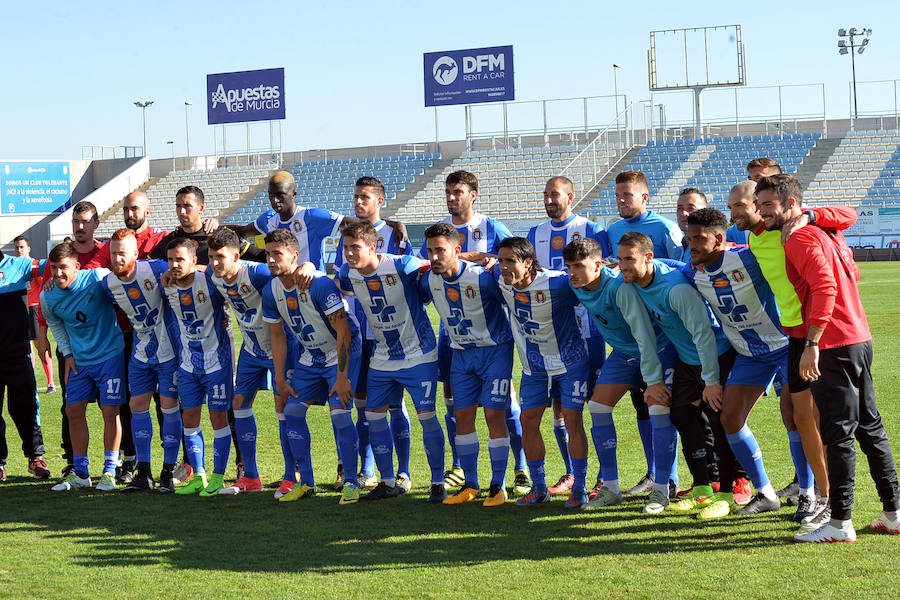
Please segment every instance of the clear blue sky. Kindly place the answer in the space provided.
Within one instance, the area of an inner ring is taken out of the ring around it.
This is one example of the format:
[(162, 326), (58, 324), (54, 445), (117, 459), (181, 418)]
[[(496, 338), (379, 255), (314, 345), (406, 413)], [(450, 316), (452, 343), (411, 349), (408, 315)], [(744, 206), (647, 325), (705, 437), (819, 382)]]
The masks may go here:
[[(650, 1), (607, 10), (608, 2), (543, 2), (493, 3), (481, 1), (434, 4), (425, 2), (305, 2), (283, 3), (220, 2), (16, 3), (3, 7), (1, 44), (3, 85), (0, 95), (0, 158), (79, 159), (84, 144), (141, 145), (141, 117), (134, 100), (155, 100), (148, 112), (149, 154), (156, 159), (171, 154), (165, 140), (174, 140), (177, 156), (185, 153), (184, 100), (190, 100), (191, 154), (212, 153), (213, 135), (205, 114), (205, 74), (281, 66), (286, 68), (286, 120), (282, 126), (285, 151), (434, 139), (433, 110), (423, 107), (422, 52), (511, 44), (515, 50), (517, 100), (612, 94), (612, 63), (620, 63), (619, 91), (634, 100), (649, 98), (646, 58), (649, 30), (740, 23), (748, 58), (748, 79), (751, 86), (796, 83), (826, 83), (828, 117), (845, 117), (849, 111), (850, 58), (837, 55), (837, 27), (868, 26), (874, 30), (871, 45), (857, 62), (858, 81), (900, 78), (900, 14), (894, 2), (786, 2), (774, 4)], [(860, 86), (860, 111), (892, 111), (894, 102), (890, 86)], [(822, 102), (815, 90), (799, 89), (785, 93), (786, 113), (818, 109)], [(463, 138), (463, 108), (447, 107), (440, 111), (441, 139)], [(777, 112), (774, 93), (758, 93), (745, 101), (761, 114)], [(689, 119), (689, 98), (669, 98), (669, 120)], [(253, 145), (267, 145), (268, 126), (255, 127)], [(490, 108), (477, 113), (476, 127), (490, 125)], [(229, 133), (229, 146), (245, 143), (243, 129)], [(717, 100), (710, 95), (708, 113), (716, 112)], [(521, 107), (521, 114), (541, 114), (532, 107)]]

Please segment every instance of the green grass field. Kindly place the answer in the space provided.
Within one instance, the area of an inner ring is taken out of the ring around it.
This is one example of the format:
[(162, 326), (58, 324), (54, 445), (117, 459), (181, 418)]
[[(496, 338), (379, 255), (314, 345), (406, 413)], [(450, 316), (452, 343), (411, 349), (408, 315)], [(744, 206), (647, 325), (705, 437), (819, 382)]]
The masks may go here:
[[(395, 500), (343, 506), (329, 487), (335, 476), (335, 448), (325, 408), (310, 411), (314, 464), (321, 489), (317, 497), (285, 505), (273, 500), (273, 486), (258, 494), (208, 499), (147, 494), (126, 496), (99, 492), (50, 493), (50, 484), (30, 479), (11, 423), (7, 435), (10, 443), (9, 480), (0, 486), (0, 598), (171, 597), (416, 597), (420, 598), (569, 597), (685, 598), (716, 595), (742, 598), (795, 597), (900, 598), (900, 577), (892, 574), (900, 538), (868, 532), (866, 526), (881, 510), (864, 458), (858, 461), (857, 502), (854, 515), (859, 538), (856, 544), (793, 545), (792, 508), (754, 518), (731, 518), (704, 524), (689, 516), (643, 517), (638, 498), (609, 509), (587, 513), (565, 511), (562, 498), (534, 508), (429, 505), (424, 502), (428, 475), (418, 422), (413, 418), (413, 493)], [(899, 400), (900, 370), (894, 362), (900, 330), (896, 301), (900, 291), (898, 264), (863, 264), (861, 289), (874, 335), (875, 353), (874, 375), (881, 411), (895, 450), (900, 444)], [(761, 445), (772, 482), (778, 489), (792, 478), (792, 466), (776, 400), (763, 398), (750, 420)], [(259, 428), (260, 469), (264, 482), (278, 482), (282, 464), (271, 393), (261, 393), (254, 405)], [(615, 413), (619, 439), (620, 478), (625, 486), (635, 483), (645, 470), (631, 404), (626, 398)], [(47, 458), (55, 478), (60, 470), (59, 394), (40, 394)], [(99, 410), (90, 406), (92, 472), (97, 476), (102, 461)], [(555, 481), (562, 469), (548, 418), (544, 418), (549, 478)], [(490, 472), (482, 423), (481, 477), (486, 483)], [(154, 470), (158, 469), (162, 455), (154, 443)], [(596, 473), (596, 456), (592, 456), (588, 474)], [(38, 386), (47, 384), (38, 366)], [(690, 478), (683, 462), (679, 472)], [(213, 439), (206, 421), (206, 440)]]

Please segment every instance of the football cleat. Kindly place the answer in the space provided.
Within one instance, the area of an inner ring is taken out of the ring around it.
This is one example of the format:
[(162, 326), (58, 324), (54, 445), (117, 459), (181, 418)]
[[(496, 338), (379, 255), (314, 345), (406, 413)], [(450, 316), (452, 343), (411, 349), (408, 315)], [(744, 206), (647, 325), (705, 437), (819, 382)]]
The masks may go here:
[(734, 511), (734, 514), (738, 516), (744, 516), (768, 512), (777, 512), (781, 507), (780, 501), (776, 498), (765, 497), (762, 493), (758, 493), (754, 498), (740, 508)]
[(189, 482), (183, 486), (175, 490), (175, 495), (190, 495), (197, 494), (205, 489), (207, 485), (206, 472), (202, 473), (192, 473), (192, 476)]
[(179, 484), (186, 484), (194, 477), (194, 471), (191, 465), (182, 461), (180, 461), (176, 466), (173, 473), (174, 483)]
[(529, 476), (526, 471), (521, 469), (515, 471), (515, 476), (513, 486), (513, 492), (517, 495), (525, 495), (531, 490), (532, 484)]
[(465, 475), (463, 469), (459, 466), (452, 466), (452, 468), (446, 471), (444, 475), (444, 484), (447, 489), (462, 485), (465, 481)]
[(297, 484), (297, 482), (283, 479), (280, 484), (274, 495), (275, 499), (279, 499), (291, 491)]
[(381, 481), (372, 491), (365, 495), (360, 497), (360, 501), (372, 501), (390, 498), (395, 498), (401, 495), (400, 487), (396, 484), (392, 485), (387, 485), (385, 482)]
[(358, 487), (348, 483), (345, 483), (343, 487), (339, 504), (343, 505), (348, 504), (357, 503), (360, 498), (360, 491)]
[(160, 475), (157, 490), (160, 493), (172, 493), (175, 491), (174, 482), (174, 478), (172, 472), (163, 470)]
[(622, 503), (623, 499), (621, 492), (615, 493), (604, 486), (599, 489), (593, 496), (589, 496), (589, 501), (582, 506), (582, 510), (592, 510), (603, 507), (618, 505)]
[(344, 468), (342, 463), (337, 463), (336, 478), (333, 488), (336, 490), (341, 490), (344, 484), (345, 475)]
[(224, 487), (218, 491), (219, 494), (234, 495), (241, 493), (256, 492), (262, 492), (262, 485), (259, 478), (249, 478), (245, 476), (235, 481), (235, 482), (232, 486)]
[(480, 490), (469, 487), (464, 487), (454, 495), (443, 500), (443, 504), (447, 504), (450, 505), (466, 503), (474, 500), (480, 496)]
[(824, 543), (847, 542), (856, 542), (856, 533), (854, 528), (850, 525), (849, 529), (834, 527), (829, 521), (820, 527), (812, 531), (802, 532), (797, 534), (793, 537), (794, 542), (803, 543)]
[(507, 502), (507, 492), (500, 486), (494, 486), (492, 485), (489, 490), (487, 496), (482, 505), (486, 507), (501, 506)]
[(132, 481), (119, 491), (122, 493), (130, 493), (153, 490), (155, 486), (155, 483), (152, 477), (149, 473), (138, 473), (133, 477)]
[(564, 508), (569, 509), (576, 509), (581, 508), (588, 502), (588, 494), (586, 488), (582, 488), (579, 490), (574, 490), (572, 491), (564, 504)]
[(115, 476), (111, 473), (103, 473), (101, 477), (96, 486), (96, 489), (100, 491), (112, 491), (116, 489), (116, 483)]
[(209, 478), (208, 485), (197, 494), (201, 497), (212, 497), (218, 495), (220, 490), (224, 489), (224, 474), (213, 473)]
[(624, 491), (624, 495), (640, 495), (649, 493), (653, 489), (654, 479), (648, 471), (636, 485)]
[(893, 535), (897, 535), (900, 534), (900, 519), (898, 519), (896, 511), (893, 520), (887, 517), (884, 512), (871, 522), (870, 528), (874, 530), (883, 531)]
[(29, 460), (28, 465), (28, 472), (34, 476), (37, 480), (45, 480), (50, 478), (51, 474), (47, 466), (46, 460), (40, 455)]
[(560, 478), (554, 486), (549, 487), (548, 492), (551, 494), (564, 494), (570, 492), (574, 483), (574, 476), (567, 473)]
[(695, 487), (690, 493), (676, 501), (669, 504), (668, 509), (677, 512), (687, 512), (705, 507), (714, 501), (715, 494), (710, 495), (701, 490), (700, 487)]
[(659, 514), (663, 512), (669, 504), (669, 499), (666, 494), (654, 488), (647, 497), (645, 504), (642, 510), (643, 514)]
[(751, 501), (752, 489), (749, 481), (745, 478), (739, 478), (733, 481), (733, 496), (735, 504), (746, 504)]
[(816, 503), (813, 498), (805, 495), (798, 497), (797, 509), (791, 519), (795, 522), (800, 523), (804, 522), (804, 519), (809, 520), (814, 514)]
[(733, 502), (729, 500), (726, 496), (718, 495), (713, 498), (713, 501), (701, 508), (698, 514), (698, 519), (705, 520), (717, 519), (726, 517), (731, 513)]
[(396, 485), (400, 494), (405, 494), (411, 490), (411, 481), (408, 475), (401, 473), (396, 476)]
[(82, 478), (77, 475), (73, 469), (64, 480), (55, 485), (50, 489), (53, 491), (69, 491), (75, 489), (83, 489), (90, 488), (92, 485), (90, 478)]
[(800, 531), (805, 532), (814, 531), (831, 521), (831, 507), (820, 501), (817, 505), (814, 513), (801, 522)]
[(427, 502), (432, 503), (442, 503), (447, 497), (446, 488), (444, 483), (433, 483), (430, 488), (430, 493)]
[(514, 506), (521, 507), (543, 503), (547, 503), (551, 501), (551, 496), (549, 492), (539, 493), (532, 488), (530, 492), (516, 501)]
[(308, 498), (316, 495), (316, 489), (313, 485), (312, 487), (305, 484), (298, 484), (289, 492), (285, 494), (278, 499), (279, 502), (293, 502), (304, 498)]
[(375, 487), (378, 483), (378, 479), (373, 475), (368, 477), (364, 472), (360, 472), (357, 477), (358, 483), (358, 487), (362, 489), (371, 489)]

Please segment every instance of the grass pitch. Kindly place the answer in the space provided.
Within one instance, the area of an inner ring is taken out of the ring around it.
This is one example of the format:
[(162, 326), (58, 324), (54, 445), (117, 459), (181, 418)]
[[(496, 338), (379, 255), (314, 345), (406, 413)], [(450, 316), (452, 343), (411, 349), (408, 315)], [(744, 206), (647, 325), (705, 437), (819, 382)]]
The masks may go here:
[[(94, 491), (55, 494), (28, 476), (13, 426), (6, 431), (11, 448), (7, 482), (0, 485), (0, 598), (161, 597), (389, 597), (578, 597), (681, 598), (722, 595), (746, 598), (791, 597), (900, 597), (900, 582), (893, 565), (900, 538), (868, 532), (866, 526), (881, 508), (862, 455), (858, 461), (857, 500), (853, 517), (859, 536), (856, 544), (794, 545), (791, 507), (774, 514), (701, 523), (692, 516), (641, 516), (641, 499), (630, 499), (620, 506), (588, 513), (566, 511), (561, 498), (534, 508), (429, 505), (425, 503), (428, 475), (418, 422), (412, 418), (412, 493), (398, 499), (339, 507), (337, 493), (328, 489), (334, 478), (336, 457), (330, 423), (324, 407), (310, 410), (314, 467), (321, 488), (317, 497), (285, 505), (275, 502), (271, 485), (263, 493), (208, 499), (145, 494), (125, 496)], [(863, 264), (861, 290), (875, 338), (874, 376), (880, 407), (890, 439), (900, 448), (897, 351), (900, 331), (896, 300), (900, 292), (900, 264)], [(776, 399), (763, 398), (749, 421), (762, 447), (770, 477), (777, 488), (791, 480), (792, 468)], [(264, 483), (278, 483), (282, 470), (271, 392), (262, 392), (254, 403), (259, 430), (259, 464)], [(614, 412), (619, 438), (620, 477), (624, 487), (635, 483), (646, 470), (628, 398)], [(47, 458), (55, 477), (63, 466), (60, 456), (60, 394), (40, 394)], [(88, 409), (93, 437), (89, 453), (95, 478), (102, 463), (99, 410)], [(548, 480), (563, 473), (548, 417), (544, 417)], [(485, 484), (490, 475), (483, 422), (480, 476)], [(160, 466), (161, 450), (154, 446), (154, 471)], [(596, 457), (590, 457), (589, 480), (597, 471)], [(38, 385), (42, 390), (47, 383), (38, 365)], [(213, 439), (205, 417), (206, 441)], [(690, 478), (682, 462), (681, 477)]]

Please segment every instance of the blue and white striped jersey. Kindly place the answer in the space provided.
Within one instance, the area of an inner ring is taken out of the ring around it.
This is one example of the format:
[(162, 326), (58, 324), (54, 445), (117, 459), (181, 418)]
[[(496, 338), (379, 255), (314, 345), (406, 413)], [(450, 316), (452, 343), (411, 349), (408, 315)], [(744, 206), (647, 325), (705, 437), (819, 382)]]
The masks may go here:
[(658, 357), (658, 350), (670, 343), (657, 325), (653, 324), (641, 299), (632, 286), (624, 285), (621, 274), (617, 271), (603, 265), (600, 282), (597, 289), (573, 288), (573, 292), (587, 310), (605, 341), (615, 350), (627, 356), (641, 360), (641, 370), (644, 381), (651, 385), (663, 381), (663, 370)]
[(370, 364), (371, 368), (381, 370), (402, 369), (437, 360), (436, 339), (419, 291), (418, 282), (419, 272), (423, 265), (421, 260), (412, 256), (398, 256), (383, 254), (375, 273), (366, 276), (344, 264), (341, 268), (338, 279), (341, 289), (356, 296), (373, 331), (376, 343)]
[[(409, 255), (413, 253), (413, 247), (411, 243), (407, 242), (402, 250), (394, 241), (394, 230), (384, 220), (379, 220), (374, 226), (377, 235), (376, 252), (380, 254), (385, 253), (395, 255)], [(349, 304), (361, 328), (362, 340), (374, 340), (374, 335), (361, 306), (356, 298), (351, 298)], [(334, 262), (335, 271), (339, 269), (345, 262), (343, 250), (343, 240), (341, 237)]]
[(499, 280), (499, 285), (509, 309), (513, 334), (523, 371), (528, 374), (546, 373), (550, 375), (565, 373), (568, 367), (580, 361), (588, 360), (587, 348), (577, 323), (575, 309), (580, 304), (569, 284), (568, 276), (565, 272), (541, 270), (526, 289), (520, 290)]
[(319, 270), (324, 270), (324, 242), (326, 238), (338, 236), (338, 228), (344, 216), (333, 212), (318, 208), (309, 208), (297, 206), (293, 217), (287, 221), (282, 221), (278, 213), (270, 209), (258, 217), (254, 223), (255, 227), (262, 235), (279, 228), (289, 229), (298, 241), (300, 249), (298, 265), (308, 261), (313, 263)]
[[(454, 226), (459, 233), (462, 252), (484, 252), (497, 255), (499, 241), (512, 236), (510, 230), (501, 222), (475, 211), (471, 220), (463, 225), (457, 225), (452, 222), (452, 216), (449, 215), (438, 222), (448, 223)], [(428, 259), (427, 246), (427, 241), (424, 241), (418, 256)]]
[(633, 286), (643, 300), (651, 317), (675, 347), (681, 362), (692, 365), (702, 365), (702, 379), (708, 384), (717, 384), (719, 379), (718, 356), (729, 348), (729, 343), (702, 296), (691, 285), (680, 270), (654, 259), (654, 278), (646, 288), (635, 284), (622, 284)]
[(212, 373), (224, 368), (232, 370), (232, 356), (231, 339), (228, 328), (230, 320), (225, 310), (225, 302), (208, 275), (202, 271), (197, 270), (189, 287), (183, 288), (175, 284), (164, 289), (166, 297), (175, 315), (179, 330), (181, 354), (180, 367), (186, 371), (193, 373)]
[(494, 346), (510, 342), (513, 338), (506, 312), (504, 298), (495, 277), (479, 265), (465, 261), (459, 261), (459, 270), (454, 278), (449, 279), (430, 271), (420, 279), (420, 285), (423, 298), (433, 303), (449, 336), (451, 348), (458, 349)]
[(572, 214), (567, 220), (561, 221), (548, 220), (531, 228), (526, 237), (534, 246), (538, 260), (541, 266), (547, 269), (563, 271), (566, 269), (562, 253), (563, 248), (570, 242), (581, 237), (585, 237), (593, 239), (600, 243), (603, 249), (603, 257), (609, 258), (612, 252), (607, 232), (598, 224), (584, 217)]
[(779, 314), (773, 293), (762, 272), (756, 259), (749, 247), (727, 248), (720, 259), (700, 271), (687, 264), (682, 271), (704, 297), (714, 312), (732, 346), (741, 354), (747, 356), (758, 356), (786, 347), (788, 340), (781, 327)]
[(331, 325), (328, 316), (342, 309), (346, 312), (351, 334), (351, 351), (362, 348), (356, 320), (335, 283), (328, 276), (321, 272), (317, 272), (307, 291), (299, 291), (293, 286), (287, 290), (279, 278), (273, 278), (262, 292), (263, 317), (266, 323), (283, 323), (299, 342), (300, 348), (298, 363), (305, 366), (320, 367), (337, 365), (337, 333)]
[(210, 279), (223, 297), (227, 298), (234, 309), (238, 324), (242, 333), (244, 349), (255, 357), (262, 359), (272, 359), (271, 340), (268, 325), (263, 321), (262, 300), (262, 292), (272, 277), (266, 264), (246, 262), (242, 260), (239, 264), (238, 274), (234, 282), (230, 284), (212, 274), (209, 268)]
[(159, 277), (169, 269), (168, 262), (161, 260), (138, 260), (134, 277), (131, 281), (125, 282), (111, 272), (102, 279), (105, 294), (126, 316), (134, 331), (134, 338), (131, 358), (145, 364), (160, 364), (176, 358), (178, 353), (178, 331), (173, 312), (165, 298), (165, 293)]

